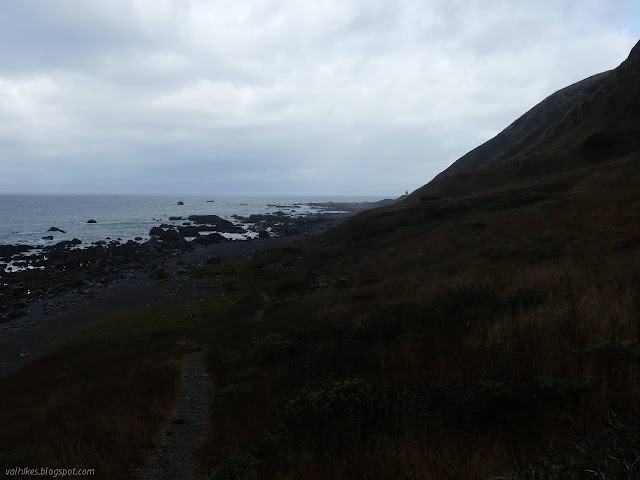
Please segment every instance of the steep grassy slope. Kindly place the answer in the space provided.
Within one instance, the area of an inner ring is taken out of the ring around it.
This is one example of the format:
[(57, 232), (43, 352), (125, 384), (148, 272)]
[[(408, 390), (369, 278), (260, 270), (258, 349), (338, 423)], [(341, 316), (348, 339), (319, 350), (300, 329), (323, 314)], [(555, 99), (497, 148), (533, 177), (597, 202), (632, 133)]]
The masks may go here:
[[(203, 458), (204, 469), (217, 478), (354, 478), (488, 478), (493, 475), (505, 475), (517, 465), (538, 465), (546, 456), (562, 478), (581, 478), (621, 447), (629, 457), (640, 447), (634, 428), (640, 397), (640, 190), (640, 165), (637, 160), (594, 166), (565, 184), (465, 198), (449, 198), (363, 213), (355, 220), (309, 243), (263, 254), (230, 275), (215, 267), (201, 272), (220, 287), (224, 284), (232, 291), (255, 291), (256, 313), (236, 317), (211, 338), (210, 366), (218, 387), (208, 451)], [(577, 442), (587, 444), (605, 458), (595, 460), (570, 447)], [(626, 466), (612, 463), (608, 473), (624, 474)], [(564, 465), (561, 454), (574, 455), (577, 464)], [(606, 423), (612, 411), (616, 416), (615, 429)], [(554, 437), (553, 450), (545, 450)], [(555, 478), (536, 473), (535, 478)]]
[(524, 150), (532, 144), (550, 127), (560, 121), (567, 112), (577, 103), (587, 97), (602, 84), (610, 72), (605, 72), (580, 81), (553, 94), (534, 107), (510, 125), (498, 135), (481, 145), (466, 154), (448, 168), (439, 174), (439, 178), (453, 174), (469, 172), (486, 165), (511, 158)]
[(585, 164), (632, 154), (640, 149), (640, 43), (634, 47), (627, 59), (615, 70), (591, 77), (554, 94), (528, 112), (497, 136), (461, 158), (443, 172), (433, 181), (413, 193), (412, 197), (416, 198), (442, 195), (444, 191), (452, 195), (503, 188), (513, 183), (539, 182), (541, 177), (550, 175), (560, 177), (567, 171)]

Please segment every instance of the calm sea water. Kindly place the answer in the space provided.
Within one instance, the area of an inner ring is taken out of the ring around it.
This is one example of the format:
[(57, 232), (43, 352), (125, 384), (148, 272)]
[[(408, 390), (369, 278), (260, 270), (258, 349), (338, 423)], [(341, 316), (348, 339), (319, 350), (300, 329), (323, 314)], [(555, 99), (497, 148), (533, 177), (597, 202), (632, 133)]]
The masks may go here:
[[(139, 237), (147, 238), (150, 228), (168, 222), (170, 216), (186, 217), (193, 214), (214, 214), (230, 220), (232, 215), (247, 216), (251, 214), (271, 213), (278, 210), (293, 214), (305, 214), (317, 211), (307, 203), (313, 202), (378, 201), (381, 197), (275, 196), (226, 196), (222, 197), (129, 195), (0, 195), (0, 244), (20, 244), (43, 245), (78, 238), (85, 243), (103, 240), (107, 237), (113, 239), (120, 238), (125, 241)], [(48, 228), (56, 226), (67, 233), (47, 232)], [(299, 205), (296, 209), (274, 207), (268, 205)], [(48, 242), (41, 238), (52, 234), (55, 240)], [(96, 220), (97, 224), (86, 224), (90, 218)], [(185, 205), (177, 205), (180, 200)]]

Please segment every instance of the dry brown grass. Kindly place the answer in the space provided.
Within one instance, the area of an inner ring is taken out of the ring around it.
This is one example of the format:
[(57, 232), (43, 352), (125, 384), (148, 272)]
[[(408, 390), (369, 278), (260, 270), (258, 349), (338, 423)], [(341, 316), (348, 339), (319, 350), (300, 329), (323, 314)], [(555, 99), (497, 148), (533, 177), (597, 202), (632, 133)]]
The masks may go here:
[[(259, 270), (259, 278), (251, 287), (262, 293), (260, 321), (228, 323), (217, 343), (219, 351), (234, 351), (238, 363), (212, 358), (209, 365), (220, 389), (246, 388), (229, 405), (217, 404), (208, 449), (203, 458), (203, 469), (219, 480), (241, 475), (271, 478), (490, 478), (536, 458), (550, 437), (564, 438), (576, 431), (595, 433), (611, 410), (637, 417), (640, 379), (640, 351), (634, 350), (640, 337), (640, 254), (637, 247), (640, 234), (637, 167), (630, 167), (623, 176), (619, 166), (581, 171), (579, 186), (571, 178), (539, 198), (519, 188), (510, 200), (510, 192), (442, 201), (442, 214), (420, 204), (369, 212), (290, 253), (280, 251), (261, 254), (246, 271)], [(292, 403), (312, 401), (308, 416), (306, 429), (298, 430), (286, 414)], [(356, 393), (342, 391), (355, 378), (374, 389)], [(384, 412), (350, 423), (355, 411), (368, 412), (373, 408)], [(331, 429), (320, 429), (311, 418), (324, 414)], [(372, 391), (386, 392), (372, 406)], [(588, 176), (588, 194), (574, 193), (585, 187), (584, 176)], [(468, 203), (469, 209), (450, 205), (460, 201)]]
[(93, 478), (118, 479), (131, 478), (135, 469), (162, 441), (163, 425), (173, 409), (179, 387), (181, 363), (185, 351), (175, 342), (193, 331), (191, 312), (217, 312), (226, 309), (221, 301), (208, 304), (166, 308), (149, 308), (115, 315), (96, 322), (73, 333), (49, 354), (8, 377), (0, 379), (0, 453), (0, 464), (3, 469), (16, 467), (91, 468), (97, 472)]

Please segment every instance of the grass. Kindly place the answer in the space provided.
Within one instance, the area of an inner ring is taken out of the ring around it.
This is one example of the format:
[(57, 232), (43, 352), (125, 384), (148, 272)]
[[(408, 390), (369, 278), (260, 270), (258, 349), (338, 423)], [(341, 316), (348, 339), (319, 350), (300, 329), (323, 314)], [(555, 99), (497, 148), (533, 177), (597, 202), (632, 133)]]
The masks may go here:
[(19, 465), (43, 466), (50, 465), (76, 466), (80, 468), (95, 468), (100, 478), (127, 478), (130, 465), (141, 462), (144, 451), (159, 445), (160, 426), (172, 408), (179, 382), (181, 352), (176, 349), (171, 340), (166, 339), (142, 343), (129, 341), (107, 347), (88, 344), (81, 347), (70, 346), (59, 350), (37, 361), (18, 374), (2, 380), (2, 391), (11, 393), (2, 396), (0, 403), (0, 424), (4, 425), (0, 437), (2, 469)]
[[(389, 283), (383, 275), (340, 270), (349, 281), (338, 286), (299, 285), (299, 295), (294, 303), (269, 292), (269, 275), (280, 278), (287, 273), (281, 266), (263, 272), (266, 291), (261, 304), (262, 320), (225, 326), (219, 348), (232, 349), (233, 355), (213, 351), (209, 365), (222, 393), (234, 392), (233, 401), (216, 404), (208, 452), (202, 460), (205, 471), (217, 472), (213, 479), (234, 470), (229, 464), (244, 459), (258, 478), (323, 477), (347, 478), (374, 473), (381, 468), (400, 478), (435, 478), (447, 471), (469, 478), (485, 478), (510, 469), (514, 459), (530, 458), (547, 439), (570, 431), (571, 422), (585, 423), (613, 408), (628, 411), (636, 403), (639, 372), (636, 354), (639, 295), (633, 284), (640, 270), (640, 257), (614, 256), (595, 265), (578, 265), (566, 262), (524, 266), (515, 279), (508, 271), (494, 276), (459, 274), (429, 284), (412, 270)], [(434, 437), (455, 449), (448, 464), (442, 448), (432, 445)], [(422, 451), (430, 445), (437, 453), (438, 466), (424, 460)], [(481, 458), (469, 454), (471, 448), (494, 453)], [(327, 263), (313, 255), (319, 263), (306, 268), (327, 269)], [(611, 369), (611, 362), (622, 362), (624, 369)], [(330, 252), (339, 266), (343, 257)], [(290, 266), (294, 277), (301, 265)], [(476, 440), (461, 443), (470, 434)]]
[(33, 467), (48, 466), (95, 468), (97, 478), (118, 479), (131, 478), (134, 466), (142, 463), (162, 442), (162, 427), (174, 408), (180, 383), (182, 360), (186, 352), (177, 341), (192, 336), (194, 331), (206, 329), (206, 323), (232, 307), (224, 298), (213, 301), (172, 307), (149, 307), (100, 319), (72, 333), (52, 347), (49, 353), (21, 371), (0, 380), (0, 389), (5, 393), (0, 398), (0, 467), (9, 468), (28, 465)]
[[(513, 197), (494, 194), (454, 201), (439, 198), (403, 208), (364, 213), (334, 231), (302, 245), (297, 252), (265, 252), (247, 265), (231, 287), (235, 289), (252, 279), (252, 289), (262, 292), (257, 317), (248, 314), (246, 322), (222, 326), (208, 364), (220, 390), (246, 388), (233, 402), (216, 405), (208, 447), (201, 460), (201, 470), (213, 478), (232, 478), (240, 472), (248, 478), (494, 478), (522, 475), (517, 465), (532, 465), (551, 455), (544, 445), (606, 437), (609, 412), (624, 412), (625, 418), (637, 418), (640, 368), (637, 353), (640, 307), (640, 253), (631, 241), (623, 245), (615, 240), (640, 238), (639, 226), (626, 215), (638, 203), (627, 196), (637, 177), (605, 177), (585, 196), (563, 193), (562, 188), (516, 189)], [(222, 351), (233, 351), (236, 361), (225, 361)], [(608, 194), (611, 180), (619, 183), (615, 194)], [(564, 449), (565, 454), (581, 457), (578, 450)]]

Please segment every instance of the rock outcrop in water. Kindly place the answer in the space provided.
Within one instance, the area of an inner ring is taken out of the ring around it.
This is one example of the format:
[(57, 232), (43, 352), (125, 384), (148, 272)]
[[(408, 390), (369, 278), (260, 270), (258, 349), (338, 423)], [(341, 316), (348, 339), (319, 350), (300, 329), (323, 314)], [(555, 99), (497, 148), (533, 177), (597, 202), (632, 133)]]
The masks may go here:
[(214, 231), (222, 233), (244, 233), (246, 232), (242, 227), (234, 225), (233, 222), (224, 219), (216, 215), (190, 215), (187, 219), (198, 225), (209, 225), (212, 227), (210, 231)]

